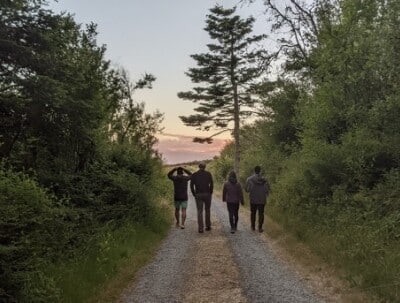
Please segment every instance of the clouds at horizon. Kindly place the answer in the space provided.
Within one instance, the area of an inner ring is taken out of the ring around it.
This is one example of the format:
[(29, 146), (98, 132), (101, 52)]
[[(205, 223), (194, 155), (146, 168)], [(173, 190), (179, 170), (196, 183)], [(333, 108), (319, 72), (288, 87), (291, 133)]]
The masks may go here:
[(162, 155), (163, 161), (168, 164), (174, 164), (188, 162), (198, 160), (204, 160), (211, 159), (215, 156), (218, 155), (223, 148), (230, 140), (225, 139), (221, 139), (215, 138), (212, 144), (208, 144), (206, 143), (202, 144), (193, 142), (193, 137), (191, 136), (180, 135), (170, 134), (164, 134), (159, 136), (159, 141), (155, 147)]

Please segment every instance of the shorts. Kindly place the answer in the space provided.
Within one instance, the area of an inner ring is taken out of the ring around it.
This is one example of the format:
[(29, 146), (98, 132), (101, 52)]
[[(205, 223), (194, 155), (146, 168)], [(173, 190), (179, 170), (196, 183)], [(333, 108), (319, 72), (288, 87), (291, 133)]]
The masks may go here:
[(187, 207), (187, 205), (188, 201), (175, 201), (174, 204), (176, 209), (183, 208), (181, 209), (186, 209)]

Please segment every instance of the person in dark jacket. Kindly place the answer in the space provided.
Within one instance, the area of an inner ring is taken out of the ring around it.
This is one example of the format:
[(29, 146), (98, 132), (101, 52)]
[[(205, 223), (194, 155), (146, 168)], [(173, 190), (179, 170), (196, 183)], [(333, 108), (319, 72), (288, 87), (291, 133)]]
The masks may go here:
[(199, 170), (194, 173), (191, 178), (190, 187), (192, 193), (195, 198), (196, 202), (197, 209), (198, 229), (199, 233), (203, 233), (204, 224), (203, 219), (203, 208), (205, 211), (205, 223), (207, 231), (211, 230), (210, 209), (211, 205), (211, 201), (213, 190), (213, 179), (211, 173), (205, 170), (206, 165), (203, 162), (199, 164)]
[(251, 226), (252, 230), (255, 230), (256, 222), (256, 214), (258, 211), (258, 228), (259, 232), (263, 232), (264, 214), (264, 210), (269, 192), (269, 185), (267, 179), (261, 176), (261, 167), (257, 165), (254, 169), (255, 173), (251, 176), (247, 178), (245, 190), (249, 193), (250, 202), (251, 218)]
[[(182, 228), (180, 229), (185, 229), (186, 212), (188, 197), (187, 190), (188, 192), (188, 182), (191, 178), (192, 173), (188, 170), (182, 167), (177, 167), (169, 171), (167, 175), (169, 179), (173, 181), (174, 187), (174, 198), (175, 210), (176, 226)], [(181, 225), (180, 222), (180, 210), (181, 212)], [(174, 174), (176, 170), (177, 174), (175, 176)], [(186, 173), (186, 175), (183, 174)]]
[(228, 181), (224, 182), (222, 200), (227, 203), (227, 207), (229, 216), (229, 220), (231, 228), (231, 233), (235, 233), (237, 229), (237, 225), (239, 217), (239, 210), (240, 204), (244, 205), (244, 200), (242, 188), (240, 184), (237, 180), (236, 174), (234, 171), (230, 171), (228, 178)]

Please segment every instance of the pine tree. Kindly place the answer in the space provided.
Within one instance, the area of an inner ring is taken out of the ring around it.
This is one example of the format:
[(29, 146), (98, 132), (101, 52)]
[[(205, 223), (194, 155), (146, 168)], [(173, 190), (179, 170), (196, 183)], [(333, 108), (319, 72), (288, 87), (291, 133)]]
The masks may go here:
[[(186, 75), (190, 77), (192, 82), (199, 85), (195, 87), (190, 91), (177, 93), (179, 98), (200, 104), (194, 109), (198, 114), (180, 117), (185, 125), (208, 131), (212, 129), (227, 129), (230, 122), (234, 122), (233, 133), (235, 144), (235, 160), (234, 169), (238, 174), (240, 159), (240, 140), (239, 135), (241, 119), (248, 118), (253, 112), (258, 99), (251, 94), (255, 84), (266, 70), (270, 57), (266, 51), (256, 44), (267, 37), (263, 35), (252, 35), (252, 30), (255, 19), (251, 17), (244, 19), (235, 14), (236, 7), (229, 9), (217, 5), (210, 9), (211, 14), (207, 15), (205, 28), (213, 42), (207, 45), (209, 53), (195, 54), (190, 56), (197, 62), (197, 67), (189, 69)], [(198, 138), (197, 142), (211, 142), (210, 137), (203, 140)]]

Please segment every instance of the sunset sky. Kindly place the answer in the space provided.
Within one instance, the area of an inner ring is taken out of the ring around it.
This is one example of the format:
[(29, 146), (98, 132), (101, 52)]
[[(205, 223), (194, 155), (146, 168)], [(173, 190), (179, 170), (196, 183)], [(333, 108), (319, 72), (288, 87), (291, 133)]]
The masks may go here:
[(121, 66), (127, 70), (133, 82), (138, 79), (146, 72), (152, 74), (157, 78), (152, 90), (136, 92), (135, 97), (137, 101), (145, 101), (148, 113), (158, 110), (164, 113), (164, 135), (158, 135), (160, 141), (157, 147), (162, 154), (165, 162), (170, 164), (195, 160), (209, 159), (218, 154), (231, 135), (227, 132), (216, 137), (213, 144), (200, 144), (192, 142), (192, 136), (207, 136), (212, 133), (204, 133), (184, 125), (178, 117), (182, 115), (188, 115), (193, 113), (194, 104), (190, 102), (181, 100), (177, 96), (177, 92), (190, 90), (192, 86), (190, 80), (184, 73), (190, 67), (195, 67), (195, 63), (189, 55), (207, 51), (206, 44), (210, 42), (207, 32), (203, 30), (209, 9), (217, 3), (226, 7), (238, 6), (238, 13), (245, 17), (252, 15), (258, 19), (255, 25), (255, 33), (267, 33), (265, 19), (262, 13), (263, 9), (261, 2), (248, 6), (241, 5), (238, 0), (120, 0), (116, 1), (104, 0), (61, 0), (50, 3), (50, 8), (57, 12), (66, 11), (75, 15), (75, 20), (79, 23), (86, 24), (94, 21), (98, 26), (98, 44), (105, 44), (107, 48), (106, 57), (116, 66)]

